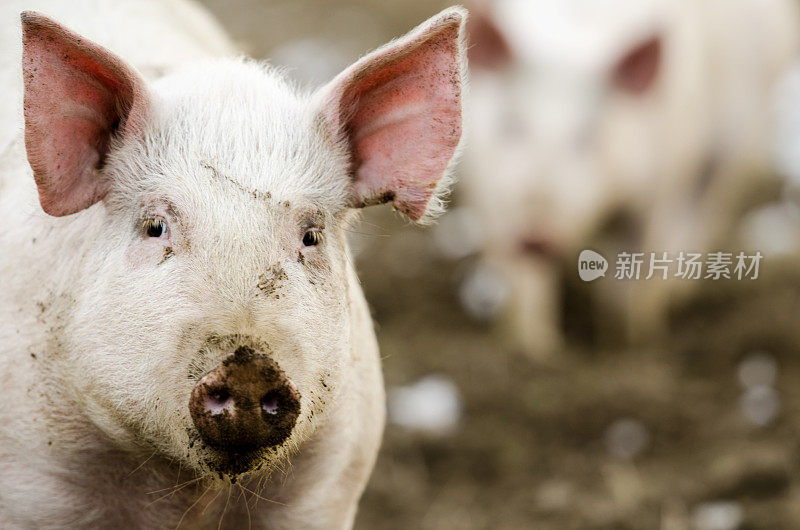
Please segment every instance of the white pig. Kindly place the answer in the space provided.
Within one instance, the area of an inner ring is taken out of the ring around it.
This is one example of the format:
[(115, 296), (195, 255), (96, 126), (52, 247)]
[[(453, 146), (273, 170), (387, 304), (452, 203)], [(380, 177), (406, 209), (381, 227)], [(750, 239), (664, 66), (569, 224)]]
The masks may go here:
[[(594, 236), (615, 213), (624, 212), (638, 234), (616, 251), (703, 251), (722, 239), (745, 194), (745, 180), (769, 169), (769, 97), (774, 82), (796, 54), (799, 18), (794, 0), (500, 0), (474, 8), (470, 34), (473, 71), (471, 95), (470, 148), (465, 154), (464, 196), (486, 231), (483, 258), (503, 274), (510, 285), (508, 316), (522, 345), (539, 356), (557, 349), (563, 344), (559, 282), (564, 270), (575, 277), (579, 251), (599, 244)], [(656, 326), (663, 303), (663, 294), (632, 299), (630, 328), (642, 330)], [(643, 281), (635, 287), (662, 289), (669, 282)], [(625, 291), (618, 281), (598, 280), (611, 290)], [(614, 255), (609, 255), (609, 277), (614, 275)]]
[[(53, 2), (48, 10), (76, 23), (86, 37), (37, 12), (20, 11), (2, 8), (2, 79), (8, 82), (19, 117), (4, 122), (0, 161), (0, 207), (6, 228), (0, 235), (0, 345), (0, 528), (244, 528), (349, 528), (377, 453), (384, 421), (384, 392), (372, 322), (348, 252), (345, 235), (361, 206), (389, 202), (414, 222), (425, 222), (441, 212), (448, 168), (460, 142), (465, 10), (453, 7), (363, 58), (314, 93), (299, 92), (271, 67), (244, 59), (218, 58), (229, 46), (208, 17), (193, 6), (147, 0)], [(151, 80), (134, 68), (141, 63)], [(176, 45), (158, 52), (161, 42)]]

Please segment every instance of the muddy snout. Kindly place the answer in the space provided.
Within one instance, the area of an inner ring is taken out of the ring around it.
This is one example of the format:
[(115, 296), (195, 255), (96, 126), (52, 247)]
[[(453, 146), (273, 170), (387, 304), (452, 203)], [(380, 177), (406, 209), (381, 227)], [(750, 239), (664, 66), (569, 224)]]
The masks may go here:
[(220, 365), (206, 374), (193, 389), (189, 405), (192, 419), (202, 439), (215, 448), (231, 452), (243, 452), (280, 444), (290, 436), (300, 412), (300, 394), (275, 361), (246, 347), (239, 347), (234, 353), (223, 360)]

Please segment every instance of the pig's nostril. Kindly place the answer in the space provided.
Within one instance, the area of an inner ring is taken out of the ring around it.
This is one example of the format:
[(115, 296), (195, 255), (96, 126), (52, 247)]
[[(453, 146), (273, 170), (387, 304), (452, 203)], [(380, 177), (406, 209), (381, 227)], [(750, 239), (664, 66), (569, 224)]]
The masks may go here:
[(232, 410), (233, 400), (226, 388), (209, 393), (205, 401), (206, 408), (213, 415), (220, 414), (227, 410)]
[(279, 412), (280, 406), (280, 402), (278, 394), (275, 392), (270, 392), (262, 397), (261, 402), (261, 407), (264, 412), (270, 415), (275, 415)]

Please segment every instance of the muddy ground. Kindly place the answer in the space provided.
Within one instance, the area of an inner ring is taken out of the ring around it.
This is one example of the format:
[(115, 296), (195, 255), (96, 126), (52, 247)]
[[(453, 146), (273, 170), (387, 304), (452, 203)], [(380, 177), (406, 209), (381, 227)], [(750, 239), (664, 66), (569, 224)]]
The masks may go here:
[[(670, 338), (661, 344), (635, 348), (593, 344), (578, 332), (573, 344), (553, 363), (538, 366), (507, 343), (493, 326), (474, 321), (462, 311), (455, 290), (463, 265), (437, 257), (429, 231), (410, 226), (386, 208), (370, 212), (362, 228), (358, 268), (377, 323), (387, 385), (406, 385), (432, 373), (452, 378), (463, 401), (463, 414), (456, 430), (446, 435), (417, 434), (389, 424), (375, 471), (360, 506), (356, 528), (584, 529), (603, 528), (800, 528), (800, 340), (800, 268), (790, 261), (765, 261), (758, 282), (714, 282), (673, 312)], [(445, 4), (418, 0), (391, 0), (379, 2), (204, 0), (247, 52), (263, 58), (293, 38), (339, 39), (344, 49), (330, 61), (346, 61), (415, 25)], [(774, 419), (761, 428), (746, 420), (739, 402), (744, 392), (737, 373), (742, 359), (756, 350), (766, 350), (777, 362), (776, 392), (781, 407)], [(621, 456), (608, 449), (608, 428), (621, 420), (635, 426), (643, 440), (631, 456)], [(585, 310), (577, 295), (568, 315), (585, 326)], [(322, 74), (294, 72), (300, 79), (314, 79)]]

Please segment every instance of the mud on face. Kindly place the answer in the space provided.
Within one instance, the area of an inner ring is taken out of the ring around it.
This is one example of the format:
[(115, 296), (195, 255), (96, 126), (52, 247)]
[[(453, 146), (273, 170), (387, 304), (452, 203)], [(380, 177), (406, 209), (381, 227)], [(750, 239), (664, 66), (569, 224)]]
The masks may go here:
[[(197, 382), (192, 390), (188, 405), (193, 424), (188, 430), (190, 449), (197, 444), (205, 465), (221, 474), (237, 475), (260, 467), (265, 460), (274, 459), (279, 450), (290, 438), (301, 412), (300, 391), (271, 356), (269, 346), (253, 338), (239, 335), (218, 336), (212, 335), (206, 340), (197, 357), (189, 367), (189, 379)], [(223, 360), (203, 374), (204, 366), (212, 363), (221, 356)]]

